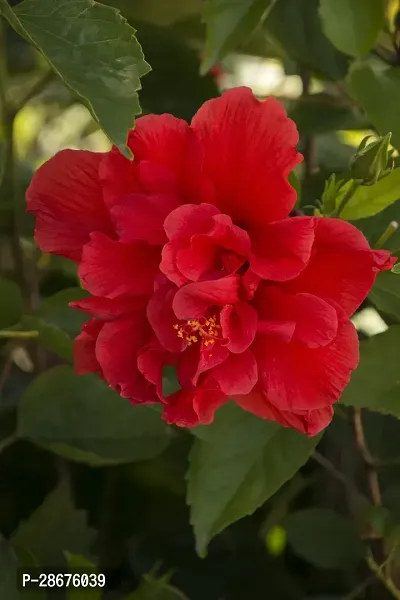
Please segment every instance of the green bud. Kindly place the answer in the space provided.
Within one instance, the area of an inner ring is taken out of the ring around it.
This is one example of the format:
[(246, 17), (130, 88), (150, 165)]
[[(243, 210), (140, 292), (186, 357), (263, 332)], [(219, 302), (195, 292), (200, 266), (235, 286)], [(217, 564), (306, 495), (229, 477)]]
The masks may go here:
[(388, 168), (388, 163), (391, 157), (392, 152), (388, 152), (392, 133), (389, 133), (385, 136), (380, 138), (368, 144), (368, 140), (374, 136), (367, 136), (361, 143), (351, 162), (351, 173), (354, 180), (362, 185), (373, 185), (392, 171), (393, 166)]

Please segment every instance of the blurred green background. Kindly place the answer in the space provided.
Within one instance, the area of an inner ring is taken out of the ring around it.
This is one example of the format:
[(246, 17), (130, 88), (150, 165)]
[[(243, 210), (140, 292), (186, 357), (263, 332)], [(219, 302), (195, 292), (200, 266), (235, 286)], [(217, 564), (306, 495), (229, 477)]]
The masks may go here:
[[(185, 480), (191, 436), (171, 429), (169, 446), (149, 460), (110, 467), (95, 468), (61, 458), (27, 441), (19, 441), (0, 453), (0, 530), (5, 538), (13, 537), (23, 521), (34, 515), (45, 499), (51, 503), (43, 519), (37, 518), (31, 531), (18, 534), (29, 541), (31, 551), (49, 565), (60, 550), (67, 549), (95, 557), (101, 569), (111, 569), (118, 592), (109, 592), (107, 598), (118, 598), (134, 589), (155, 566), (162, 573), (171, 572), (172, 584), (182, 592), (164, 589), (159, 595), (131, 596), (140, 600), (170, 600), (184, 598), (191, 600), (333, 600), (357, 598), (380, 600), (392, 597), (375, 578), (355, 595), (349, 595), (371, 575), (346, 536), (346, 524), (341, 534), (340, 514), (357, 521), (349, 499), (353, 484), (366, 485), (345, 407), (341, 407), (318, 450), (322, 460), (312, 460), (257, 512), (228, 528), (211, 543), (206, 560), (197, 557), (185, 499)], [(332, 172), (347, 173), (350, 159), (363, 138), (376, 130), (359, 105), (352, 98), (344, 81), (350, 60), (330, 43), (323, 33), (316, 0), (279, 0), (265, 20), (207, 73), (200, 75), (200, 63), (205, 54), (205, 26), (200, 15), (202, 0), (109, 0), (109, 5), (119, 8), (135, 29), (152, 71), (142, 79), (140, 98), (143, 114), (168, 112), (189, 121), (203, 102), (230, 87), (248, 85), (260, 99), (273, 94), (282, 101), (300, 130), (300, 148), (306, 159), (296, 172), (301, 188), (297, 207), (307, 212), (321, 197), (325, 181)], [(1, 25), (0, 53), (9, 79), (8, 95), (15, 107), (33, 89), (35, 93), (16, 114), (13, 133), (17, 178), (14, 202), (2, 196), (0, 206), (0, 270), (6, 276), (15, 278), (16, 243), (30, 265), (25, 293), (30, 312), (38, 311), (44, 300), (68, 288), (79, 286), (75, 266), (66, 260), (41, 254), (33, 242), (33, 219), (24, 212), (24, 193), (36, 168), (62, 148), (79, 148), (105, 152), (111, 145), (79, 100), (54, 75), (49, 75), (44, 58), (3, 21)], [(37, 373), (64, 361), (52, 350), (62, 344), (54, 331), (60, 327), (75, 336), (83, 319), (56, 305), (42, 313), (47, 349), (37, 348), (34, 343), (4, 342), (1, 347), (0, 388), (0, 434), (5, 440), (15, 426), (15, 414), (23, 391)], [(385, 491), (385, 503), (400, 520), (400, 426), (394, 418), (375, 415), (373, 424), (368, 413), (364, 423), (373, 452), (385, 462), (381, 475)], [(354, 319), (362, 338), (387, 330), (388, 324), (400, 322), (398, 305), (394, 309), (391, 300), (400, 296), (400, 283), (394, 289), (378, 288), (380, 311), (368, 299)], [(399, 2), (387, 2), (386, 22), (373, 52), (391, 64), (400, 64), (392, 42)], [(398, 201), (374, 219), (356, 222), (373, 242), (399, 214)], [(339, 521), (324, 519), (321, 528), (290, 520), (290, 516), (311, 506), (337, 513)], [(56, 485), (68, 485), (73, 504), (66, 507), (57, 496), (48, 497)], [(392, 235), (388, 248), (400, 250), (400, 232)], [(3, 120), (0, 141), (5, 139), (7, 124)]]

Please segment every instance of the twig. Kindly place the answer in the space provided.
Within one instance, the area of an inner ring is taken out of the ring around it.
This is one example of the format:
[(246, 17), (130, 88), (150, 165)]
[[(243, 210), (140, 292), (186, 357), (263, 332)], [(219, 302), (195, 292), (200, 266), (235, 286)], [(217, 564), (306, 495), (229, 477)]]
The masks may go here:
[(371, 570), (386, 588), (392, 595), (392, 596), (398, 600), (400, 600), (400, 591), (395, 585), (392, 579), (385, 568), (387, 564), (391, 559), (391, 556), (380, 565), (376, 562), (370, 549), (367, 554), (366, 560), (368, 565)]
[(358, 585), (347, 595), (342, 598), (342, 600), (354, 600), (370, 585), (376, 581), (377, 577), (376, 573), (371, 573), (367, 578)]
[(346, 478), (344, 474), (335, 467), (335, 465), (320, 453), (316, 450), (311, 457), (326, 470), (336, 479), (342, 483), (346, 488), (350, 489), (351, 493), (358, 499), (360, 503), (366, 506), (370, 505), (368, 498), (361, 492)]
[(365, 464), (369, 485), (370, 496), (372, 503), (376, 506), (380, 506), (382, 503), (382, 498), (380, 489), (378, 476), (374, 459), (371, 455), (367, 446), (362, 420), (362, 412), (360, 408), (355, 408), (353, 415), (354, 428), (356, 443)]

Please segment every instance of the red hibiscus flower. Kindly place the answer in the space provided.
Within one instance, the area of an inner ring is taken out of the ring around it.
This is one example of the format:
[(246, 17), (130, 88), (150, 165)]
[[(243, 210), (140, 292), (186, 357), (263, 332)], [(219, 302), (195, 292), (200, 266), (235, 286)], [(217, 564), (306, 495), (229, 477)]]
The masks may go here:
[[(288, 174), (302, 158), (295, 148), (298, 141), (297, 129), (274, 98), (259, 103), (248, 88), (238, 88), (204, 104), (190, 125), (169, 115), (141, 117), (127, 140), (135, 159), (130, 162), (114, 148), (108, 153), (64, 150), (39, 168), (27, 192), (28, 210), (36, 215), (36, 240), (43, 251), (63, 255), (79, 263), (79, 277), (92, 296), (71, 305), (91, 315), (74, 345), (77, 373), (96, 372), (132, 403), (162, 402), (166, 421), (187, 427), (212, 422), (214, 411), (230, 397), (246, 410), (314, 436), (332, 420), (333, 408), (358, 362), (358, 338), (349, 318), (368, 294), (379, 270), (390, 268), (394, 261), (386, 251), (372, 251), (361, 232), (348, 223), (332, 218), (288, 217), (295, 203), (295, 193), (288, 181)], [(163, 396), (163, 371), (166, 366), (175, 366), (181, 390), (169, 396)]]

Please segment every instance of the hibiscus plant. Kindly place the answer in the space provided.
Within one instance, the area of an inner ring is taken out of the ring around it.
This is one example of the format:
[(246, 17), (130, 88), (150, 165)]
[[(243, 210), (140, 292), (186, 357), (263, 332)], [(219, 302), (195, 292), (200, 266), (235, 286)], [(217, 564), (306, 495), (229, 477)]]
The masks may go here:
[(400, 283), (398, 257), (400, 250), (400, 2), (396, 0), (111, 0), (0, 0), (0, 343), (0, 600), (52, 598), (55, 588), (67, 598), (150, 600), (319, 600), (400, 598)]

